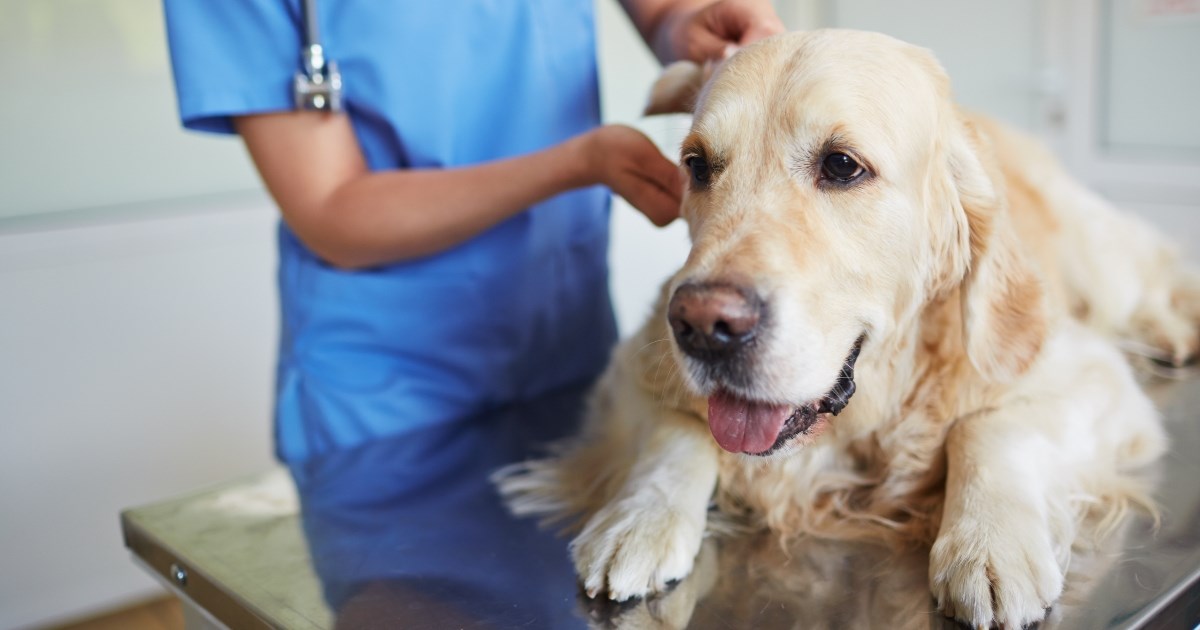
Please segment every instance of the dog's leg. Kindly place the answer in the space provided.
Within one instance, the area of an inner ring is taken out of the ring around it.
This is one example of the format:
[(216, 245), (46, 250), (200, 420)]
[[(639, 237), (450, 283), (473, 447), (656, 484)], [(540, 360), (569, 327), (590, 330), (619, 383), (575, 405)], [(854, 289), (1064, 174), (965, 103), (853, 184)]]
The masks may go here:
[(946, 443), (948, 462), (945, 504), (941, 526), (930, 557), (930, 585), (939, 608), (946, 614), (968, 622), (974, 627), (987, 627), (994, 623), (1016, 629), (1043, 619), (1046, 610), (1062, 593), (1065, 562), (1071, 543), (1073, 523), (1062, 517), (1067, 508), (1067, 493), (1059, 486), (1062, 472), (1056, 465), (1056, 443), (1032, 425), (1054, 417), (1033, 403), (1023, 403), (961, 419), (951, 430)]
[(708, 596), (717, 582), (721, 562), (714, 541), (710, 540), (703, 544), (696, 558), (693, 571), (667, 592), (649, 596), (637, 603), (615, 603), (605, 600), (593, 600), (584, 605), (589, 608), (589, 628), (597, 630), (609, 630), (616, 628), (672, 630), (687, 628), (698, 602)]
[(701, 545), (707, 509), (717, 478), (717, 448), (703, 423), (696, 418), (675, 412), (642, 415), (642, 422), (654, 422), (645, 431), (634, 466), (616, 496), (590, 518), (582, 531), (571, 543), (571, 552), (577, 572), (588, 595), (594, 597), (604, 593), (613, 600), (624, 600), (664, 590), (669, 583), (687, 576)]
[(1057, 263), (1063, 271), (1071, 302), (1081, 308), (1083, 321), (1107, 334), (1145, 344), (1159, 361), (1180, 365), (1192, 361), (1200, 348), (1200, 274), (1183, 262), (1169, 240), (1142, 218), (1121, 210), (1066, 175), (1049, 180), (1044, 191), (1065, 227), (1058, 249), (1059, 257)]
[(1196, 270), (1177, 263), (1174, 268), (1168, 268), (1155, 273), (1147, 273), (1146, 282), (1158, 285), (1156, 291), (1148, 293), (1139, 304), (1133, 316), (1130, 327), (1130, 334), (1137, 340), (1149, 345), (1161, 353), (1156, 359), (1161, 363), (1182, 366), (1194, 362), (1200, 347), (1200, 274)]

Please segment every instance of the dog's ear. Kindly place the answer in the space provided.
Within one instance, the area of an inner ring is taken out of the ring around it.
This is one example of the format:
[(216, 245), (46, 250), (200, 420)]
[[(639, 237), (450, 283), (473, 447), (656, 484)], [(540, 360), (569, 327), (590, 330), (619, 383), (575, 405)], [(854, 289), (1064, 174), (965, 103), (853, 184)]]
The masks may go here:
[(961, 289), (965, 345), (969, 360), (980, 374), (991, 381), (1008, 381), (1023, 373), (1037, 358), (1047, 334), (1048, 320), (1044, 287), (1041, 279), (1018, 238), (1010, 217), (1001, 176), (991, 155), (991, 147), (970, 121), (959, 118), (957, 133), (950, 134), (949, 165), (969, 234), (968, 269)]
[(711, 73), (711, 69), (689, 61), (678, 61), (667, 66), (652, 88), (648, 103), (644, 111), (645, 115), (680, 113), (692, 113), (703, 84)]

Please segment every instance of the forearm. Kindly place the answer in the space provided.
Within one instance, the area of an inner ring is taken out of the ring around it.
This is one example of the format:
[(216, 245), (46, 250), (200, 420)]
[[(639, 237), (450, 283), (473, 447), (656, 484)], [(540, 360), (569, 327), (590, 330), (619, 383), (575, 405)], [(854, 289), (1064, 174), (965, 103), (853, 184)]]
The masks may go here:
[(312, 251), (331, 264), (344, 268), (370, 267), (433, 254), (463, 242), (532, 205), (570, 189), (599, 184), (608, 186), (658, 225), (665, 225), (678, 216), (681, 189), (680, 172), (641, 132), (617, 125), (599, 127), (537, 152), (474, 166), (447, 169), (370, 171), (347, 116), (307, 112), (280, 112), (238, 117), (233, 121), (287, 224)]
[(234, 121), (263, 179), (292, 231), (316, 254), (337, 267), (354, 268), (374, 266), (435, 253), (461, 243), (535, 203), (569, 189), (596, 183), (595, 169), (588, 162), (589, 151), (581, 146), (583, 135), (539, 152), (475, 166), (449, 169), (369, 171), (346, 117), (291, 112), (241, 117)]
[(423, 256), (442, 251), (465, 241), (542, 200), (577, 187), (594, 184), (580, 165), (581, 157), (571, 141), (535, 153), (475, 166), (449, 169), (399, 170), (363, 174), (343, 184), (316, 210), (293, 217), (289, 224), (307, 245), (331, 263), (344, 268), (359, 268)]

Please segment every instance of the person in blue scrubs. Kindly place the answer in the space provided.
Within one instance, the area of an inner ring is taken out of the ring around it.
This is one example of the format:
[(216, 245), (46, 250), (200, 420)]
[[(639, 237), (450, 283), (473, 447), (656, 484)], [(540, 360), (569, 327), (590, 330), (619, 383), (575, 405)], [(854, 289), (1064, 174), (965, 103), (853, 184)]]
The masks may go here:
[[(640, 133), (628, 127), (600, 125), (593, 0), (462, 0), (366, 2), (319, 0), (318, 15), (326, 55), (337, 62), (344, 82), (344, 114), (293, 111), (292, 78), (300, 66), (301, 26), (299, 0), (163, 0), (181, 120), (189, 130), (240, 134), (283, 217), (278, 234), (282, 327), (278, 361), (275, 424), (277, 455), (292, 462), (381, 437), (462, 421), (589, 382), (602, 371), (616, 336), (607, 278), (609, 189), (625, 198), (657, 225), (675, 219), (682, 187), (680, 171)], [(623, 0), (623, 6), (661, 61), (718, 59), (733, 47), (783, 30), (769, 0)]]

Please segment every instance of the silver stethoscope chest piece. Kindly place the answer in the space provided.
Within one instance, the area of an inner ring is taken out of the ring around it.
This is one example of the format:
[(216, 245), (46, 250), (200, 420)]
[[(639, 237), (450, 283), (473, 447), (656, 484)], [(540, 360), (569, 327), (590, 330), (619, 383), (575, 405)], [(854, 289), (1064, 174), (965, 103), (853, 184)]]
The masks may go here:
[(342, 80), (335, 61), (326, 59), (320, 38), (318, 18), (315, 4), (316, 0), (301, 0), (303, 35), (304, 42), (301, 51), (303, 70), (295, 74), (293, 92), (296, 110), (304, 110), (338, 112), (342, 110)]

